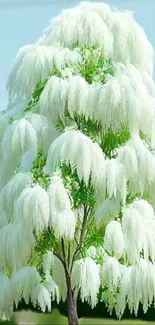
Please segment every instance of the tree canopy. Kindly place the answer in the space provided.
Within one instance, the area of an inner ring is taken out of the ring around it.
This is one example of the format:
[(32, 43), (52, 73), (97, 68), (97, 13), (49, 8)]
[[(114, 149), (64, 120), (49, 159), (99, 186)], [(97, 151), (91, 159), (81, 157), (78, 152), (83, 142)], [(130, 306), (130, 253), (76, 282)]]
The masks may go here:
[(123, 314), (127, 304), (136, 315), (141, 302), (145, 313), (154, 300), (155, 294), (155, 217), (154, 212), (155, 186), (155, 86), (152, 79), (154, 56), (154, 51), (143, 30), (134, 20), (132, 13), (115, 10), (104, 3), (82, 2), (77, 7), (65, 10), (51, 21), (37, 42), (20, 49), (15, 59), (7, 82), (8, 98), (8, 107), (0, 115), (0, 273), (0, 318), (10, 319), (14, 309), (23, 298), (28, 305), (30, 301), (44, 312), (51, 311), (51, 301), (67, 301), (67, 307), (69, 324), (76, 325), (78, 321), (76, 302), (78, 298), (89, 303), (92, 308), (100, 301), (104, 301), (110, 312), (114, 309), (119, 319)]

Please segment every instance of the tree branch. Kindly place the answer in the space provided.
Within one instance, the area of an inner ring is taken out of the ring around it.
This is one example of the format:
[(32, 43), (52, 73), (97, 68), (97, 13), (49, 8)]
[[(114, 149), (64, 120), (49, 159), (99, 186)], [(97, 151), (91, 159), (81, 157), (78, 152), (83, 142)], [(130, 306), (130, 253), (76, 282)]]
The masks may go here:
[(70, 261), (71, 251), (70, 242), (68, 245), (68, 254), (67, 258), (68, 266), (68, 270), (70, 267)]
[(66, 261), (66, 255), (65, 250), (64, 239), (62, 237), (61, 242), (62, 250), (64, 261), (65, 263)]
[(88, 209), (86, 205), (84, 208), (84, 213), (82, 225), (80, 238), (79, 243), (75, 251), (72, 259), (71, 269), (72, 271), (73, 265), (73, 264), (83, 244), (85, 233), (87, 225), (87, 220), (89, 212), (89, 207)]

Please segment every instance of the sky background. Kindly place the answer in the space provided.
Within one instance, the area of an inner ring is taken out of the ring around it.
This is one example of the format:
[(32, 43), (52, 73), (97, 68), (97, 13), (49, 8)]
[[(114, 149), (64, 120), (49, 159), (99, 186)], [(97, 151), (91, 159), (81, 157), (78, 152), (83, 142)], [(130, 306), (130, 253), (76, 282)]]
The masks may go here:
[[(58, 15), (61, 10), (67, 8), (74, 6), (80, 2), (77, 0), (0, 0), (0, 109), (4, 109), (7, 104), (6, 81), (14, 59), (20, 47), (35, 42), (52, 17)], [(126, 9), (135, 12), (135, 18), (143, 27), (149, 39), (155, 48), (155, 0), (107, 0), (102, 1), (105, 2), (120, 9)]]

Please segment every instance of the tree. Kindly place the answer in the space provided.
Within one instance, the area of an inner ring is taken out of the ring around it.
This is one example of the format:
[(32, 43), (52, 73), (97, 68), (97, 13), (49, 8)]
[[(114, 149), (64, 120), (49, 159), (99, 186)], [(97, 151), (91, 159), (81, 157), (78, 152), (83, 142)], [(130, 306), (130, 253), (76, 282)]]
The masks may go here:
[(155, 297), (155, 217), (154, 213), (155, 185), (155, 87), (152, 79), (153, 65), (153, 50), (143, 30), (135, 21), (131, 13), (117, 11), (102, 3), (83, 2), (77, 7), (64, 11), (50, 22), (49, 26), (35, 44), (23, 47), (18, 53), (9, 76), (7, 85), (9, 102), (6, 110), (0, 113), (1, 158), (0, 163), (0, 270), (0, 317), (7, 319), (11, 317), (14, 308), (23, 298), (27, 304), (31, 301), (34, 306), (39, 306), (43, 312), (51, 310), (51, 300), (67, 301), (68, 321), (70, 325), (78, 325), (78, 318), (76, 304), (78, 298), (89, 303), (93, 308), (99, 300), (104, 301), (110, 312), (114, 309), (118, 317), (122, 316), (127, 304), (131, 312), (136, 313), (141, 302), (145, 313)]

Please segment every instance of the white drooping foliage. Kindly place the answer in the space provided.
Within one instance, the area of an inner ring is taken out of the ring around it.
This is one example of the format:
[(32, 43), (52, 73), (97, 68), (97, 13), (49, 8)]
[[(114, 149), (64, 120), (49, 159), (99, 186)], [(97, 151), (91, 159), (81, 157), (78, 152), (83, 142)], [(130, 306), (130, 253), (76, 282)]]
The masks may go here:
[(80, 76), (72, 76), (63, 79), (59, 77), (53, 76), (49, 79), (40, 97), (39, 104), (39, 108), (42, 114), (49, 118), (54, 122), (58, 122), (58, 119), (64, 120), (66, 108), (72, 118), (75, 114), (84, 115), (86, 119), (90, 118), (97, 123), (100, 122), (105, 133), (110, 128), (115, 132), (119, 131), (127, 124), (130, 131), (140, 130), (146, 133), (152, 141), (155, 134), (154, 130), (155, 126), (155, 113), (154, 115), (155, 100), (150, 96), (149, 91), (143, 81), (142, 74), (131, 64), (126, 66), (119, 64), (116, 67), (116, 72), (115, 76), (111, 76), (103, 86), (94, 83), (90, 85)]
[(6, 128), (10, 123), (10, 112), (6, 111), (0, 111), (0, 142), (2, 139), (3, 135)]
[(155, 97), (155, 86), (154, 82), (150, 76), (147, 72), (143, 72), (142, 75), (143, 81), (145, 85), (146, 85), (148, 90), (149, 90), (149, 94), (154, 97)]
[(52, 173), (57, 167), (60, 162), (65, 162), (67, 165), (76, 166), (78, 176), (80, 180), (84, 180), (87, 185), (91, 176), (91, 181), (95, 188), (102, 193), (102, 198), (104, 198), (106, 189), (109, 197), (114, 197), (118, 196), (120, 200), (125, 201), (126, 193), (126, 175), (124, 165), (118, 162), (116, 159), (106, 160), (104, 155), (101, 149), (97, 143), (93, 143), (89, 138), (79, 131), (67, 131), (59, 136), (51, 145), (48, 154), (46, 164), (44, 171), (47, 173)]
[(55, 298), (54, 294), (58, 295), (58, 289), (51, 277), (45, 280), (44, 283), (41, 283), (41, 278), (38, 272), (35, 267), (25, 267), (19, 271), (15, 272), (12, 277), (10, 281), (10, 287), (12, 291), (13, 299), (13, 300), (17, 307), (22, 298), (24, 299), (26, 303), (32, 302), (35, 308), (37, 304), (40, 308), (43, 313), (47, 309), (49, 313), (51, 310), (51, 295)]
[[(97, 181), (97, 176), (99, 169), (104, 173), (105, 165), (105, 161), (103, 152), (97, 144), (92, 142), (89, 138), (79, 131), (67, 131), (59, 136), (52, 144), (49, 151), (45, 168), (45, 172), (52, 173), (56, 168), (59, 162), (60, 161), (64, 161), (67, 165), (69, 164), (72, 166), (76, 165), (77, 171), (78, 176), (81, 181), (83, 178), (87, 185), (91, 174), (92, 179)], [(98, 159), (98, 165), (96, 160), (96, 156)], [(97, 170), (98, 167), (98, 172)]]
[(146, 314), (149, 304), (150, 306), (154, 299), (155, 295), (155, 266), (151, 262), (144, 259), (140, 259), (139, 263), (128, 267), (126, 270), (120, 283), (120, 291), (115, 309), (118, 316), (120, 318), (123, 314), (127, 303), (128, 304), (130, 312), (134, 312), (136, 316), (137, 314), (140, 302), (143, 306), (143, 310)]
[[(67, 288), (66, 284), (65, 273), (64, 268), (62, 263), (57, 256), (54, 255), (52, 251), (48, 251), (44, 254), (43, 259), (43, 266), (46, 277), (44, 284), (49, 290), (52, 289), (51, 292), (53, 297), (55, 296), (58, 303), (62, 298), (62, 302), (66, 300), (67, 292)], [(50, 273), (52, 273), (52, 279), (50, 274)]]
[(63, 48), (58, 45), (50, 47), (42, 45), (37, 45), (35, 44), (26, 46), (20, 49), (13, 64), (13, 66), (8, 79), (7, 86), (11, 102), (13, 102), (14, 105), (21, 101), (24, 101), (24, 104), (27, 105), (31, 98), (33, 92), (36, 86), (40, 82), (44, 82), (45, 80), (55, 69), (60, 70), (64, 68), (65, 64), (69, 64), (81, 61), (80, 60), (80, 56), (77, 51), (74, 50), (72, 51), (67, 48)]
[(97, 296), (99, 292), (100, 284), (99, 267), (92, 258), (88, 257), (79, 260), (75, 262), (73, 267), (72, 274), (72, 287), (77, 293), (80, 289), (80, 296), (83, 302), (86, 301), (90, 303), (93, 308), (97, 304), (98, 300)]
[(12, 163), (15, 167), (14, 166), (14, 171), (18, 166), (19, 163), (24, 171), (29, 171), (32, 166), (33, 162), (36, 157), (37, 153), (37, 139), (36, 134), (33, 128), (29, 122), (24, 119), (20, 119), (22, 120), (16, 121), (14, 122), (7, 127), (4, 133), (1, 144), (1, 152), (3, 161), (7, 163), (9, 159), (13, 159)]
[(22, 191), (26, 188), (30, 188), (32, 184), (33, 180), (32, 174), (30, 173), (25, 173), (22, 172), (18, 173), (6, 184), (0, 194), (0, 204), (1, 210), (7, 214), (7, 216), (8, 220), (12, 220), (14, 217), (14, 205), (16, 201), (20, 195)]
[[(107, 4), (93, 2), (81, 2), (80, 6), (81, 8), (89, 6), (90, 9), (98, 13), (106, 23), (108, 27), (112, 32), (114, 41), (113, 44), (113, 59), (119, 62), (127, 63), (130, 62), (141, 70), (146, 69), (151, 74), (153, 70), (153, 65), (154, 53), (153, 48), (149, 42), (142, 27), (136, 23), (133, 17), (133, 13), (126, 11), (119, 11), (114, 8), (114, 9), (107, 8)], [(136, 43), (139, 47), (137, 49)], [(146, 50), (147, 47), (148, 53)], [(149, 64), (147, 64), (149, 60)]]
[(138, 135), (134, 135), (125, 145), (119, 148), (117, 158), (118, 162), (122, 163), (125, 167), (126, 171), (127, 179), (129, 182), (130, 191), (133, 195), (137, 193), (141, 193), (142, 195), (145, 193), (151, 194), (152, 187), (151, 186), (153, 182), (154, 184), (155, 178), (155, 156), (149, 149), (149, 148), (145, 142), (141, 140), (139, 136)]
[(101, 281), (101, 285), (104, 287), (104, 286), (111, 287), (114, 285), (118, 285), (118, 284), (120, 280), (122, 275), (122, 271), (121, 266), (116, 257), (114, 257), (108, 256), (103, 263), (100, 270)]
[(152, 208), (148, 202), (143, 200), (137, 200), (132, 204), (125, 208), (123, 212), (122, 225), (124, 235), (125, 245), (125, 252), (130, 263), (138, 262), (140, 259), (140, 255), (143, 251), (143, 256), (147, 261), (150, 257), (153, 262), (155, 258), (155, 218), (154, 213)]
[(111, 221), (118, 217), (118, 216), (120, 209), (120, 204), (119, 200), (112, 198), (113, 199), (106, 198), (99, 207), (98, 206), (95, 212), (95, 216), (96, 224), (97, 228), (99, 228), (103, 225), (105, 225), (109, 223)]
[(55, 76), (52, 76), (48, 81), (40, 97), (39, 106), (41, 113), (45, 115), (47, 118), (51, 118), (53, 122), (57, 122), (59, 118), (63, 119), (65, 111), (66, 102), (67, 96), (68, 85), (67, 81), (62, 79)]
[(52, 277), (49, 273), (46, 273), (45, 280), (43, 283), (44, 287), (49, 291), (50, 295), (50, 298), (51, 296), (52, 300), (56, 300), (57, 304), (58, 304), (60, 300), (59, 293), (59, 289), (57, 285), (54, 281)]
[(28, 171), (29, 167), (30, 169), (37, 152), (37, 141), (34, 129), (31, 126), (25, 119), (17, 120), (12, 123), (12, 115), (14, 114), (12, 111), (12, 114), (7, 111), (0, 115), (0, 122), (4, 125), (0, 127), (0, 134), (1, 138), (0, 151), (0, 189), (1, 191), (8, 181), (13, 177), (16, 172), (23, 171)]
[(74, 117), (74, 113), (79, 112), (83, 113), (83, 107), (87, 106), (87, 101), (89, 94), (89, 84), (85, 80), (85, 79), (79, 76), (74, 76), (68, 77), (63, 79), (58, 77), (52, 76), (48, 81), (40, 97), (39, 104), (39, 108), (42, 114), (49, 118), (54, 122), (58, 122), (58, 119), (64, 120), (66, 106), (71, 117)]
[(37, 139), (37, 141), (40, 146), (42, 145), (43, 137), (44, 133), (47, 131), (48, 127), (48, 120), (43, 116), (39, 114), (30, 112), (27, 112), (25, 115), (25, 119), (31, 124), (36, 133)]
[(36, 133), (38, 146), (42, 148), (45, 154), (47, 154), (49, 148), (52, 142), (56, 138), (60, 135), (60, 132), (55, 128), (54, 124), (45, 117), (45, 116), (35, 113), (34, 113), (29, 112), (25, 114), (25, 119), (29, 121)]
[[(118, 65), (115, 76), (111, 76), (105, 84), (101, 86), (95, 83), (89, 86), (88, 90), (84, 91), (86, 104), (81, 106), (80, 113), (84, 114), (85, 118), (90, 118), (97, 122), (101, 121), (100, 122), (105, 133), (110, 128), (115, 132), (120, 131), (127, 123), (128, 129), (132, 132), (138, 129), (146, 133), (151, 139), (154, 135), (155, 117), (154, 112), (155, 102), (153, 98), (149, 95), (149, 92), (144, 83), (141, 74), (133, 67), (130, 64), (123, 72), (118, 70), (120, 70)], [(137, 74), (134, 73), (134, 68), (136, 70)]]
[(55, 18), (50, 24), (43, 34), (43, 36), (39, 39), (38, 44), (43, 44), (49, 46), (59, 41), (61, 45), (70, 48), (72, 48), (75, 43), (80, 47), (88, 46), (97, 45), (101, 46), (106, 54), (111, 54), (112, 50), (113, 40), (113, 35), (108, 29), (103, 19), (94, 11), (87, 9), (85, 9), (78, 7), (63, 11), (61, 15)]
[(71, 202), (68, 194), (63, 184), (63, 182), (61, 178), (57, 176), (53, 176), (51, 179), (51, 183), (48, 190), (49, 199), (50, 215), (50, 219), (49, 224), (53, 229), (56, 237), (62, 237), (70, 239), (73, 239), (74, 237), (76, 223), (76, 219), (74, 214), (71, 208)]
[(142, 215), (144, 223), (148, 221), (152, 223), (152, 227), (155, 221), (155, 213), (153, 208), (149, 203), (149, 202), (143, 199), (138, 199), (133, 202), (133, 207), (138, 210), (141, 215)]
[(9, 319), (12, 315), (14, 306), (24, 299), (27, 304), (31, 302), (35, 308), (39, 307), (42, 312), (51, 311), (51, 300), (66, 302), (70, 275), (72, 291), (93, 307), (97, 304), (101, 287), (103, 300), (111, 313), (114, 308), (118, 317), (122, 316), (128, 303), (131, 312), (137, 313), (141, 302), (145, 313), (155, 297), (155, 214), (153, 210), (155, 195), (155, 84), (152, 79), (154, 52), (142, 28), (135, 21), (131, 12), (118, 11), (103, 3), (85, 1), (74, 8), (65, 10), (52, 21), (36, 43), (22, 48), (15, 59), (7, 82), (8, 98), (8, 108), (0, 114), (0, 290), (0, 318)]
[(148, 72), (152, 76), (154, 54), (153, 49), (147, 38), (143, 29), (134, 20), (132, 13), (113, 10), (108, 5), (101, 3), (83, 2), (77, 7), (63, 11), (59, 16), (53, 19), (43, 33), (42, 37), (39, 39), (38, 44), (50, 46), (56, 42), (60, 42), (61, 45), (71, 48), (76, 44), (80, 47), (84, 47), (85, 46), (90, 47), (95, 45), (103, 48), (105, 54), (110, 54), (115, 62), (121, 62), (125, 64), (129, 62), (136, 66), (140, 70)]
[[(124, 209), (122, 224), (125, 242), (125, 251), (130, 262), (134, 262), (140, 259), (140, 253), (145, 246), (145, 231), (143, 222), (142, 217), (138, 211), (131, 206)], [(131, 244), (132, 241), (132, 246)]]
[(38, 305), (40, 307), (41, 311), (45, 313), (46, 311), (51, 312), (51, 295), (50, 293), (43, 284), (39, 283), (33, 288), (31, 296), (31, 300), (33, 304), (34, 308), (35, 307)]
[(126, 171), (124, 167), (123, 163), (118, 162), (116, 159), (110, 159), (106, 160), (106, 184), (107, 194), (110, 198), (114, 197), (115, 199), (119, 198), (118, 199), (124, 203), (125, 203), (126, 197), (126, 192), (127, 182), (126, 175)]
[(122, 229), (121, 224), (119, 221), (110, 221), (106, 227), (104, 239), (104, 247), (109, 254), (116, 257), (118, 259), (123, 255), (124, 251), (124, 237)]
[(13, 275), (11, 279), (11, 285), (13, 293), (14, 300), (17, 307), (19, 301), (23, 298), (27, 304), (28, 303), (29, 303), (30, 298), (34, 288), (35, 288), (35, 286), (39, 284), (41, 280), (41, 278), (36, 268), (35, 267), (27, 266), (20, 270), (13, 273)]
[(26, 231), (26, 230), (22, 224), (18, 224), (14, 222), (4, 225), (0, 230), (0, 255), (1, 253), (0, 266), (2, 268), (12, 268), (15, 270), (19, 269), (27, 264), (29, 260), (31, 255), (32, 249), (35, 245), (35, 239), (32, 232), (30, 231)]
[(48, 194), (41, 186), (37, 185), (33, 186), (35, 187), (23, 189), (23, 191), (16, 202), (15, 207), (15, 219), (16, 223), (23, 224), (25, 229), (30, 231), (34, 230), (38, 233), (44, 229), (48, 228), (49, 220), (49, 199)]
[[(56, 265), (56, 263), (54, 263), (58, 260), (57, 258), (53, 253), (52, 251), (48, 251), (44, 254), (43, 259), (43, 267), (45, 275), (45, 280), (43, 284), (50, 293), (52, 297), (52, 299), (57, 301), (58, 304), (61, 298), (60, 293), (61, 292), (62, 294), (61, 287), (59, 290), (58, 284), (60, 285), (60, 281), (57, 285), (56, 283), (53, 279), (54, 274), (57, 274), (57, 272), (58, 272), (58, 276), (56, 279), (57, 279), (61, 280), (59, 278), (59, 271), (57, 271), (55, 269)], [(66, 288), (65, 291), (65, 296), (64, 300), (66, 297)], [(61, 267), (62, 271), (63, 272), (64, 272), (63, 267)], [(50, 274), (52, 270), (52, 277)], [(65, 280), (65, 278), (62, 279)], [(54, 273), (54, 269), (55, 271)], [(63, 274), (64, 276), (64, 273)]]
[(0, 319), (7, 320), (8, 320), (12, 317), (13, 311), (13, 305), (14, 301), (13, 298), (13, 294), (10, 280), (6, 274), (0, 273), (0, 289), (1, 287), (0, 294)]

